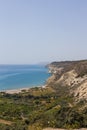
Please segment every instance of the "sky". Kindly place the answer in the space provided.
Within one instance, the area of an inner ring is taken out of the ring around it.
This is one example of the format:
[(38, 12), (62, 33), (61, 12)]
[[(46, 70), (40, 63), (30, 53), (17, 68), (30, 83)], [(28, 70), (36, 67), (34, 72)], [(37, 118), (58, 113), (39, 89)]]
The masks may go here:
[(33, 64), (45, 62), (60, 61), (70, 60), (74, 60), (87, 59), (87, 0), (0, 0), (0, 64)]

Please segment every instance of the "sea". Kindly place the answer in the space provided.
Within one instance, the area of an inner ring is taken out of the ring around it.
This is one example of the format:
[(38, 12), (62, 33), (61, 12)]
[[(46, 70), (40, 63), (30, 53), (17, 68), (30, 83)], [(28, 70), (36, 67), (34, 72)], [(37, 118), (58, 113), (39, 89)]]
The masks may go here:
[(51, 74), (48, 73), (48, 68), (43, 65), (0, 65), (0, 91), (7, 90), (17, 89), (24, 88), (28, 88), (37, 87), (45, 85), (48, 78), (48, 76), (49, 78)]

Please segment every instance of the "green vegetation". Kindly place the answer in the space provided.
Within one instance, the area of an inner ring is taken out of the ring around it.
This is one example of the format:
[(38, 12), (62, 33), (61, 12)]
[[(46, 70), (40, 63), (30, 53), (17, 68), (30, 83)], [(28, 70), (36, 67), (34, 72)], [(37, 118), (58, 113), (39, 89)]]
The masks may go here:
[[(86, 74), (87, 76), (87, 61), (85, 60), (83, 61), (77, 61), (55, 62), (49, 65), (52, 67), (54, 67), (53, 70), (56, 66), (56, 71), (59, 67), (61, 68), (62, 67), (61, 71), (58, 71), (58, 73), (54, 74), (54, 77), (52, 82), (47, 83), (47, 87), (45, 88), (37, 88), (39, 87), (32, 88), (28, 91), (24, 90), (20, 93), (18, 94), (9, 94), (3, 93), (5, 92), (0, 93), (0, 129), (5, 130), (42, 130), (42, 129), (47, 127), (60, 128), (64, 128), (71, 129), (78, 128), (87, 127), (87, 100), (82, 98), (81, 99), (76, 101), (76, 100), (72, 93), (71, 95), (71, 90), (76, 89), (74, 88), (79, 87), (78, 85), (72, 86), (62, 86), (65, 85), (57, 82), (56, 82), (62, 75), (63, 74), (72, 70), (75, 70), (76, 74), (77, 72), (77, 76), (76, 78), (85, 76)], [(67, 75), (66, 78), (67, 80)]]
[(7, 130), (42, 130), (42, 128), (47, 127), (52, 127), (57, 128), (55, 127), (62, 128), (74, 128), (87, 127), (87, 108), (82, 109), (82, 110), (80, 109), (83, 104), (84, 106), (84, 102), (80, 102), (77, 104), (74, 103), (73, 98), (74, 97), (70, 97), (68, 93), (69, 92), (68, 87), (66, 87), (55, 85), (55, 86), (53, 85), (52, 87), (44, 88), (33, 88), (28, 91), (29, 92), (23, 91), (21, 92), (23, 93), (16, 94), (12, 94), (12, 95), (4, 93), (0, 93), (0, 119), (1, 119), (6, 122), (6, 121), (10, 121), (11, 123), (12, 124), (7, 124), (3, 122), (0, 122), (0, 129)]

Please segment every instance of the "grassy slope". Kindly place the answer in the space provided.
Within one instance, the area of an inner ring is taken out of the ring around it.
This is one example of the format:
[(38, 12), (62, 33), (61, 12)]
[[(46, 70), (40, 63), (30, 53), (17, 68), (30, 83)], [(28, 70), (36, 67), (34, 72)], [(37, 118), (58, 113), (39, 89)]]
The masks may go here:
[[(1, 93), (0, 96), (0, 119), (2, 120), (9, 121), (13, 122), (10, 127), (8, 123), (8, 125), (5, 125), (5, 123), (1, 122), (0, 129), (4, 129), (8, 128), (9, 130), (13, 130), (14, 128), (17, 130), (40, 130), (43, 128), (49, 127), (53, 127), (70, 128), (70, 127), (75, 128), (82, 127), (83, 123), (84, 122), (80, 122), (83, 120), (83, 116), (82, 111), (78, 108), (84, 103), (76, 105), (75, 105), (72, 97), (68, 96), (68, 91), (67, 87), (54, 86), (50, 88), (44, 88), (46, 89), (40, 88), (34, 88), (29, 90), (29, 92), (23, 92), (19, 94), (15, 94), (11, 95), (9, 94), (5, 94)], [(85, 116), (84, 121), (86, 117), (86, 114), (84, 114)], [(85, 126), (87, 125), (85, 121)], [(86, 113), (86, 112), (87, 111), (83, 112)]]

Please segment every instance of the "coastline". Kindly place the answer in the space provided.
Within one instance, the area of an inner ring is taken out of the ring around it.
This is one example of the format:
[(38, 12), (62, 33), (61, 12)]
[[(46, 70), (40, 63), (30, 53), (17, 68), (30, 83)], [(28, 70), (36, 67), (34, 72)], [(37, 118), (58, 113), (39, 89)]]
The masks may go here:
[(31, 88), (20, 88), (18, 89), (13, 89), (1, 91), (2, 92), (4, 92), (10, 94), (18, 94), (22, 92), (23, 91), (27, 91)]
[[(18, 94), (24, 91), (27, 92), (31, 89), (36, 87), (27, 88), (23, 87), (25, 88), (12, 89), (8, 90), (4, 90), (0, 91), (0, 93), (15, 94)], [(38, 88), (44, 88), (42, 89), (46, 88), (46, 85), (42, 85), (44, 86), (35, 86)]]
[[(31, 65), (26, 66), (22, 65), (13, 65), (11, 66), (9, 65), (4, 67), (2, 66), (4, 68), (1, 68), (2, 72), (0, 76), (1, 76), (1, 83), (3, 84), (0, 84), (0, 94), (1, 92), (6, 93), (12, 94), (17, 93), (19, 93), (23, 91), (27, 91), (32, 88), (39, 87), (43, 87), (43, 89), (46, 84), (46, 82), (50, 76), (50, 74), (48, 72), (48, 68), (45, 67), (47, 66)], [(11, 70), (11, 74), (6, 72), (6, 74), (4, 74), (6, 70), (7, 68), (9, 73)], [(21, 71), (23, 68), (23, 72)], [(27, 69), (27, 74), (26, 72)]]

